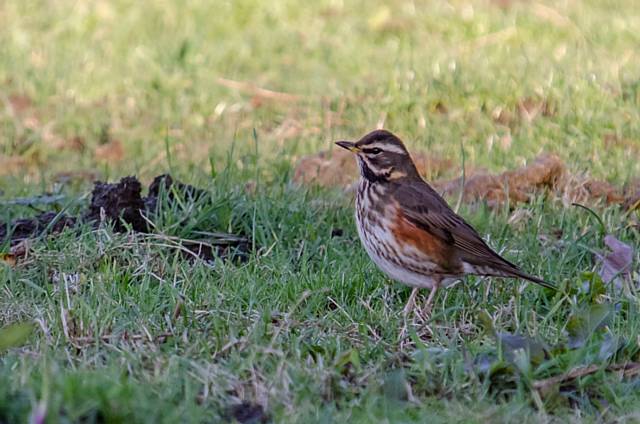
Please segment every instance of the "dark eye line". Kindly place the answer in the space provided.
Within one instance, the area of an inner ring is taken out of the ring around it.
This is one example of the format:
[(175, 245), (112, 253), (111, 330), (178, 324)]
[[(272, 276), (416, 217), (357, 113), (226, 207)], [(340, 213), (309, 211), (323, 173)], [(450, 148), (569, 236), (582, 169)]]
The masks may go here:
[(363, 148), (362, 151), (366, 154), (378, 154), (382, 152), (383, 151), (379, 148)]

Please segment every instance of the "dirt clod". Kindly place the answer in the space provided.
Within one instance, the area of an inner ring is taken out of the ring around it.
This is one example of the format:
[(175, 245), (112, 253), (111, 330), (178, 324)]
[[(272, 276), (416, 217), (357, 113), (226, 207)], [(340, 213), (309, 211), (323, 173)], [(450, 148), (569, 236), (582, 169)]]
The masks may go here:
[(56, 233), (62, 231), (64, 228), (73, 226), (76, 222), (76, 218), (54, 212), (45, 212), (33, 218), (18, 219), (8, 224), (4, 224), (0, 223), (0, 243), (9, 237), (13, 243), (17, 243), (21, 241), (41, 234), (46, 231), (49, 233)]
[(192, 201), (203, 196), (207, 193), (205, 190), (199, 189), (191, 185), (185, 184), (178, 181), (174, 181), (170, 174), (163, 174), (162, 175), (155, 177), (149, 188), (148, 196), (145, 200), (145, 202), (149, 211), (153, 211), (162, 190), (168, 194), (168, 197), (172, 202), (175, 198), (176, 193), (181, 197)]
[[(11, 245), (15, 246), (23, 240), (59, 232), (68, 227), (85, 222), (97, 227), (104, 224), (111, 225), (116, 232), (125, 232), (130, 227), (134, 232), (147, 233), (152, 231), (149, 221), (153, 221), (157, 212), (159, 199), (163, 198), (161, 193), (166, 193), (166, 202), (171, 203), (175, 201), (177, 196), (188, 201), (195, 201), (207, 195), (207, 191), (174, 180), (170, 175), (164, 174), (155, 178), (149, 188), (149, 196), (141, 197), (142, 187), (137, 178), (131, 176), (123, 178), (117, 183), (95, 182), (91, 202), (85, 212), (76, 217), (50, 212), (43, 213), (33, 218), (18, 219), (8, 223), (0, 223), (0, 244), (8, 239)], [(252, 246), (246, 237), (226, 233), (212, 232), (212, 228), (201, 228), (202, 232), (197, 232), (188, 240), (172, 239), (172, 243), (181, 248), (186, 257), (193, 259), (195, 257), (208, 261), (218, 257), (223, 259), (227, 258), (243, 261), (248, 258)]]
[(145, 205), (141, 195), (142, 188), (140, 182), (134, 177), (125, 177), (117, 184), (99, 182), (95, 183), (92, 195), (92, 199), (87, 213), (84, 217), (85, 220), (99, 223), (106, 220), (112, 223), (115, 231), (120, 232), (125, 230), (124, 223), (131, 225), (133, 230), (139, 232), (148, 232), (148, 225), (142, 215), (145, 209)]

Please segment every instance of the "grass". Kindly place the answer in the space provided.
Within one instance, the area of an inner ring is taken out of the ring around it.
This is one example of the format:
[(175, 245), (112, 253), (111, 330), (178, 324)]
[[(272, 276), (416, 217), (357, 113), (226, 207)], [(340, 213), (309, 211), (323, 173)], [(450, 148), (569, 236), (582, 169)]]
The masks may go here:
[[(589, 213), (541, 196), (525, 206), (534, 218), (509, 225), (509, 209), (490, 210), (482, 205), (464, 205), (461, 213), (506, 257), (562, 287), (559, 295), (522, 282), (470, 278), (438, 294), (430, 324), (411, 326), (411, 339), (399, 344), (403, 305), (411, 290), (386, 279), (365, 256), (354, 229), (350, 199), (341, 192), (292, 186), (292, 163), (301, 155), (328, 148), (335, 139), (357, 137), (381, 123), (403, 137), (412, 150), (423, 149), (459, 162), (461, 143), (468, 163), (497, 171), (519, 166), (543, 151), (557, 153), (574, 173), (584, 172), (620, 184), (639, 175), (640, 93), (637, 27), (640, 17), (634, 2), (511, 2), (504, 8), (493, 2), (319, 2), (311, 6), (285, 1), (270, 5), (248, 0), (235, 2), (9, 1), (0, 4), (0, 100), (7, 104), (13, 94), (29, 97), (23, 114), (0, 113), (0, 188), (4, 199), (50, 192), (64, 193), (70, 212), (82, 207), (89, 183), (59, 184), (60, 172), (95, 170), (108, 180), (135, 173), (145, 181), (167, 170), (184, 181), (207, 188), (210, 198), (164, 210), (158, 231), (184, 238), (194, 226), (250, 235), (256, 249), (247, 262), (192, 262), (157, 240), (86, 228), (35, 241), (26, 264), (0, 267), (0, 327), (21, 321), (35, 322), (35, 331), (24, 346), (0, 353), (0, 422), (19, 422), (46, 413), (47, 422), (207, 422), (229, 420), (230, 408), (242, 401), (260, 405), (273, 422), (328, 422), (633, 421), (638, 420), (637, 379), (605, 370), (606, 365), (638, 360), (638, 297), (634, 287), (602, 289), (591, 274), (599, 268), (593, 253), (602, 251), (605, 232), (635, 247), (640, 243), (635, 216), (613, 208), (595, 208), (605, 225), (604, 232)], [(614, 305), (604, 328), (588, 332), (579, 347), (568, 348), (571, 317), (589, 323), (594, 304)], [(554, 112), (527, 123), (517, 120), (501, 125), (492, 116), (501, 108), (517, 114), (517, 104), (527, 97), (547, 102)], [(543, 394), (533, 388), (535, 382), (592, 363), (603, 369)], [(220, 83), (220, 77), (299, 96), (281, 102)], [(545, 342), (549, 351), (542, 359), (499, 342), (512, 334), (528, 336), (515, 344)], [(35, 213), (29, 207), (0, 207), (1, 221)], [(101, 154), (118, 142), (123, 146), (122, 156)], [(248, 181), (256, 183), (255, 193), (244, 189)], [(81, 140), (81, 148), (71, 147), (74, 136)]]

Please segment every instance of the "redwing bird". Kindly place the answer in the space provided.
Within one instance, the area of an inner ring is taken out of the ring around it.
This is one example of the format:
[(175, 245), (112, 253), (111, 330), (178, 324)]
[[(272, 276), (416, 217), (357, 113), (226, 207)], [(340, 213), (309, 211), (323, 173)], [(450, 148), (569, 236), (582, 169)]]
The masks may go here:
[(359, 236), (366, 251), (379, 268), (391, 278), (414, 288), (405, 309), (405, 314), (411, 311), (419, 288), (431, 288), (424, 310), (429, 311), (437, 289), (447, 285), (467, 274), (520, 278), (534, 282), (548, 288), (555, 288), (551, 284), (537, 277), (525, 273), (512, 263), (503, 258), (488, 246), (473, 227), (451, 209), (446, 202), (420, 175), (402, 141), (392, 133), (384, 130), (376, 130), (366, 135), (357, 142), (337, 141), (337, 145), (355, 153), (361, 176), (357, 190), (355, 215)]

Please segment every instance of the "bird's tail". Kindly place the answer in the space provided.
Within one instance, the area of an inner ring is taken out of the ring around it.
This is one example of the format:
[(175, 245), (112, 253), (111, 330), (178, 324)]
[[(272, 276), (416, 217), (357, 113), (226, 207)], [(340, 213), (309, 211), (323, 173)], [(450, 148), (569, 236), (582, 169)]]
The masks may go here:
[(540, 278), (526, 273), (517, 269), (512, 271), (513, 276), (521, 278), (538, 284), (542, 286), (554, 290), (558, 290), (555, 284), (546, 281)]

